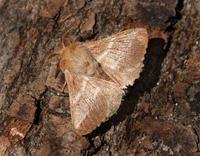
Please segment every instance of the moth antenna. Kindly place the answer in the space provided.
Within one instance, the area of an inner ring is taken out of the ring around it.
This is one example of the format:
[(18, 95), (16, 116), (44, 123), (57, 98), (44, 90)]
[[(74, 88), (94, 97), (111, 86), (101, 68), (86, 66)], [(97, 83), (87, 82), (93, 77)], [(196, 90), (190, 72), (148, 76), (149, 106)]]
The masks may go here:
[(53, 52), (46, 55), (44, 59), (44, 64), (42, 65), (46, 65), (47, 61), (52, 57), (57, 55), (61, 56), (62, 54), (62, 50), (54, 52)]
[[(66, 38), (65, 41), (63, 37), (62, 40), (62, 44), (63, 48), (67, 47), (64, 45), (71, 46), (73, 44), (73, 40), (69, 38)], [(66, 43), (66, 44), (65, 45), (65, 43)]]
[(61, 56), (63, 52), (62, 51), (62, 50), (54, 52), (53, 52), (47, 55), (46, 59), (50, 59), (52, 57), (57, 55)]

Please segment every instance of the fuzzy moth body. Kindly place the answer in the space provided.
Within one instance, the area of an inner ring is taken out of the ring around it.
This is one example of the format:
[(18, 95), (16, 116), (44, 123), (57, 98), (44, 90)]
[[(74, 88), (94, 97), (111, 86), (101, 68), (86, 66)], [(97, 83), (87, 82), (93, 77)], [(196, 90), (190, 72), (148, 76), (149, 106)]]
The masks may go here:
[(71, 116), (74, 127), (81, 136), (91, 132), (103, 122), (105, 121), (117, 111), (121, 103), (122, 98), (124, 94), (124, 90), (128, 85), (132, 85), (137, 78), (138, 78), (143, 66), (144, 55), (145, 55), (148, 42), (148, 34), (146, 28), (133, 28), (100, 40), (81, 43), (73, 43), (57, 52), (50, 54), (51, 55), (60, 55), (59, 67), (64, 74), (69, 93)]

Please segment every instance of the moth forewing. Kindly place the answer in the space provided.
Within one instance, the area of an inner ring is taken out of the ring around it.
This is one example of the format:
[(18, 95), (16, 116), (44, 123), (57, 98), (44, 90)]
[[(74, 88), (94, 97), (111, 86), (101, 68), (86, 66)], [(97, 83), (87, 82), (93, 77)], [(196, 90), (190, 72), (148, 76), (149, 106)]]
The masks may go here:
[(71, 114), (72, 118), (72, 122), (75, 128), (78, 132), (79, 134), (83, 135), (87, 134), (93, 130), (97, 127), (111, 115), (109, 114), (113, 114), (116, 112), (120, 105), (122, 96), (123, 96), (123, 90), (119, 88), (119, 86), (113, 82), (108, 81), (94, 77), (89, 77), (81, 75), (73, 75), (68, 72), (67, 71), (65, 75), (67, 80), (69, 93), (70, 103)]
[(107, 38), (100, 40), (96, 42), (95, 41), (91, 42), (84, 43), (84, 46), (86, 46), (101, 65), (104, 71), (109, 75), (111, 79), (117, 83), (119, 83), (122, 88), (126, 88), (128, 85), (132, 85), (134, 81), (134, 80), (138, 78), (143, 66), (144, 54), (145, 56), (147, 46), (148, 44), (148, 34), (146, 29), (144, 28), (136, 28), (132, 29), (126, 30), (117, 34), (115, 34)]

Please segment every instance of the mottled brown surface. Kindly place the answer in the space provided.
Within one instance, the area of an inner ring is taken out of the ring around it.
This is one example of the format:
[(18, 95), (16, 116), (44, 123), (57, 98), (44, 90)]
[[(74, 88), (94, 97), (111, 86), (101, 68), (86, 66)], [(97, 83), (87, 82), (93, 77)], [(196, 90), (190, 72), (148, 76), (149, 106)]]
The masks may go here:
[[(0, 0), (0, 99), (0, 156), (15, 155), (19, 156), (36, 155), (103, 155), (122, 155), (149, 156), (164, 155), (198, 156), (200, 152), (199, 138), (200, 134), (200, 79), (200, 35), (199, 26), (200, 2), (196, 0), (184, 0), (182, 12), (182, 19), (180, 19), (179, 9), (181, 9), (183, 0), (101, 0), (60, 0), (56, 1), (52, 0)], [(63, 74), (58, 73), (58, 77), (56, 82), (49, 81), (48, 88), (45, 84), (47, 78), (51, 80), (50, 70), (56, 71), (56, 66), (49, 67), (48, 62), (45, 62), (45, 56), (51, 51), (55, 51), (61, 48), (62, 39), (68, 37), (82, 41), (101, 38), (111, 34), (138, 25), (147, 25), (153, 30), (159, 28), (166, 31), (171, 37), (163, 51), (164, 39), (152, 39), (149, 43), (148, 53), (146, 57), (144, 71), (134, 86), (129, 88), (120, 109), (117, 114), (93, 133), (85, 137), (78, 136), (72, 128), (69, 107), (68, 94), (58, 91), (63, 81)], [(173, 25), (177, 19), (177, 24)]]

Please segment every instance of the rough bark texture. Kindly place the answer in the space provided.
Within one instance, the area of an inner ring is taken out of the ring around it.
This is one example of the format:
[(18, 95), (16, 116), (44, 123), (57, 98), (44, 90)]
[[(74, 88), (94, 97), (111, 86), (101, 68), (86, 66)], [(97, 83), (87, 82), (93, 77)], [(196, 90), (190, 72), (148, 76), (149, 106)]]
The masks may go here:
[[(104, 156), (111, 155), (154, 156), (159, 155), (196, 156), (200, 155), (200, 145), (199, 141), (200, 133), (200, 37), (199, 27), (200, 23), (200, 0), (98, 0), (0, 0), (0, 100), (0, 156), (9, 155), (25, 156), (29, 155), (38, 156), (57, 155), (61, 156), (68, 155), (100, 155)], [(63, 73), (58, 73), (56, 81), (54, 80), (56, 65), (48, 66), (45, 60), (47, 54), (51, 51), (60, 50), (63, 38), (72, 37), (80, 41), (94, 40), (137, 25), (147, 25), (150, 31), (161, 30), (170, 36), (167, 41), (161, 38), (153, 38), (149, 40), (144, 69), (140, 77), (133, 86), (129, 87), (127, 93), (117, 114), (104, 123), (92, 133), (83, 137), (78, 136), (74, 131), (70, 121), (69, 100), (67, 90), (63, 93), (58, 91), (63, 82)]]

